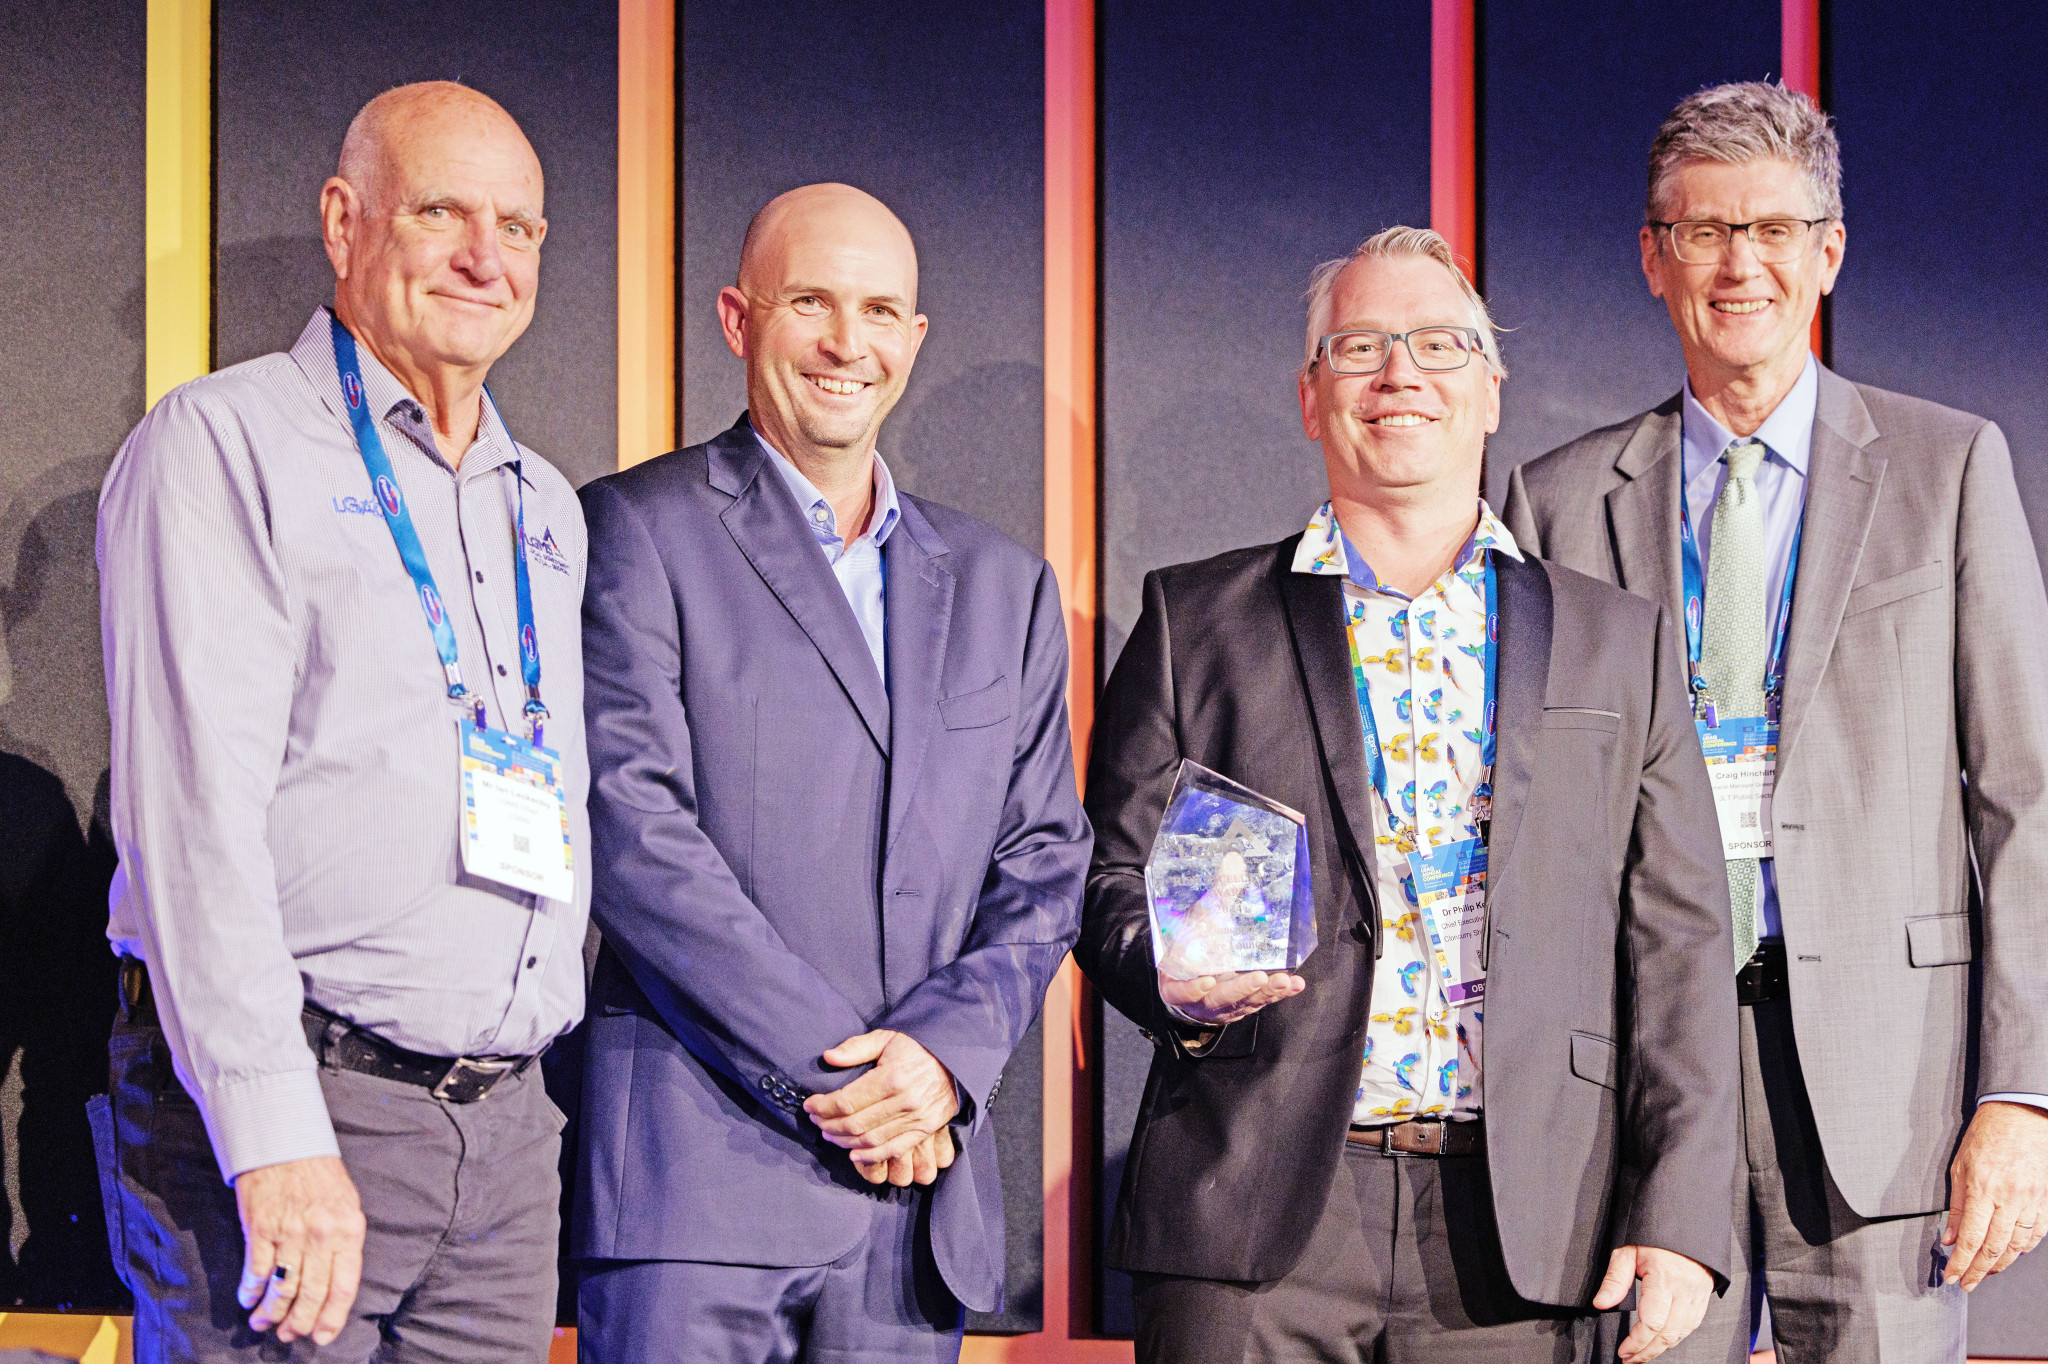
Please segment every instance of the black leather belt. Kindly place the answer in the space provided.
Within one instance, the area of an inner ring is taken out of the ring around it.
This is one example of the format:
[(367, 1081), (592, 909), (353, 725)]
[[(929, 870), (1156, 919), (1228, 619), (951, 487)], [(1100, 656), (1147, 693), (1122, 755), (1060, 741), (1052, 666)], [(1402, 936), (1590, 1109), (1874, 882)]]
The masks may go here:
[(1736, 984), (1738, 1005), (1753, 1005), (1789, 997), (1786, 953), (1782, 941), (1761, 942), (1751, 958), (1737, 971)]
[(1485, 1146), (1483, 1118), (1469, 1121), (1417, 1121), (1380, 1125), (1354, 1125), (1347, 1132), (1347, 1142), (1376, 1150), (1385, 1155), (1415, 1155), (1439, 1157), (1463, 1157), (1483, 1154)]
[[(306, 1039), (320, 1064), (427, 1088), (438, 1099), (463, 1105), (484, 1099), (499, 1082), (519, 1074), (539, 1059), (539, 1054), (519, 1056), (445, 1057), (418, 1053), (389, 1042), (324, 1009), (308, 1004), (301, 1015)], [(138, 958), (122, 957), (119, 978), (123, 1019), (131, 1023), (157, 1025), (157, 1013), (146, 966)]]

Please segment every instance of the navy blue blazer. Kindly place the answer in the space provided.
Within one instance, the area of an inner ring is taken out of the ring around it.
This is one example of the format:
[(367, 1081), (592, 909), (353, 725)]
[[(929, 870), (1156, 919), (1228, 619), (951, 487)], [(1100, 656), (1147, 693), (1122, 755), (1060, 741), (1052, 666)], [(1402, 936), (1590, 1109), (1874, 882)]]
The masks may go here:
[(1077, 796), (1064, 694), (1069, 659), (1057, 583), (1046, 562), (969, 516), (909, 495), (884, 550), (887, 689), (829, 564), (744, 420), (716, 439), (593, 482), (581, 491), (591, 540), (583, 616), (596, 919), (604, 938), (593, 978), (572, 1246), (576, 1256), (806, 1266), (837, 1260), (867, 1231), (875, 1194), (800, 1109), (807, 1094), (839, 1088), (863, 1072), (826, 1067), (822, 1051), (877, 1026), (909, 1033), (951, 1070), (963, 1095), (958, 1158), (933, 1189), (929, 1240), (946, 1283), (970, 1309), (997, 1310), (1004, 1271), (1003, 1205), (990, 1112), (1003, 1069), (1075, 938), (1092, 837)]

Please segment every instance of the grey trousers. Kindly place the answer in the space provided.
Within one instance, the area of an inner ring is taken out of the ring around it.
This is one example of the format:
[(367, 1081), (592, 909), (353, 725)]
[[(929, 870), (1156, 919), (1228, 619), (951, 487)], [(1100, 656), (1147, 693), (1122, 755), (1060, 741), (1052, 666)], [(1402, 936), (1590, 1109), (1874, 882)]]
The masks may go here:
[(1333, 1364), (1439, 1364), (1567, 1364), (1594, 1359), (1597, 1343), (1611, 1334), (1611, 1320), (1530, 1303), (1515, 1294), (1502, 1258), (1484, 1157), (1438, 1158), (1391, 1156), (1348, 1144), (1311, 1242), (1291, 1273), (1272, 1283), (1241, 1283), (1145, 1274), (1133, 1276), (1140, 1364), (1277, 1364), (1281, 1361), (1327, 1361)]
[(355, 1183), (368, 1224), (361, 1288), (343, 1333), (323, 1349), (302, 1338), (288, 1347), (251, 1331), (236, 1298), (244, 1247), (234, 1192), (222, 1179), (197, 1107), (178, 1082), (159, 1028), (118, 1022), (111, 1044), (111, 1092), (93, 1115), (115, 1265), (135, 1294), (134, 1340), (136, 1364), (263, 1360), (494, 1363), (546, 1360), (557, 1301), (558, 1163), (562, 1117), (546, 1096), (537, 1064), (469, 1106), (438, 1101), (422, 1087), (324, 1068), (319, 1077), (345, 1164)]
[(790, 1268), (675, 1261), (585, 1261), (577, 1301), (580, 1364), (943, 1364), (955, 1364), (961, 1348), (963, 1312), (937, 1271), (927, 1233), (929, 1195), (915, 1188), (898, 1190), (885, 1186), (872, 1194), (875, 1206), (869, 1235), (831, 1264)]
[(1939, 1279), (1947, 1260), (1938, 1251), (1945, 1213), (1867, 1220), (1849, 1208), (1826, 1168), (1798, 1060), (1788, 1002), (1780, 1000), (1741, 1008), (1742, 1125), (1744, 1152), (1735, 1177), (1733, 1276), (1728, 1293), (1712, 1301), (1699, 1329), (1664, 1357), (1674, 1364), (1740, 1364), (1749, 1357), (1756, 1299), (1767, 1296), (1779, 1364), (1958, 1364), (1966, 1358), (1966, 1294)]

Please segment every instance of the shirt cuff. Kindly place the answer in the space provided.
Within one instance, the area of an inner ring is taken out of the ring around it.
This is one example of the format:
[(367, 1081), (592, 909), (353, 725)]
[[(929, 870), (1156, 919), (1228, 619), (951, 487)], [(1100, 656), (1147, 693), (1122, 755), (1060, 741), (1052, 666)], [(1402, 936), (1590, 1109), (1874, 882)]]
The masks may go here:
[(316, 1068), (263, 1075), (222, 1087), (209, 1094), (204, 1109), (209, 1135), (224, 1179), (231, 1185), (241, 1172), (290, 1161), (340, 1155)]
[(2027, 1105), (2048, 1111), (2048, 1095), (2020, 1092), (1996, 1092), (1980, 1096), (1977, 1101), (1979, 1105), (1992, 1101), (1999, 1101)]

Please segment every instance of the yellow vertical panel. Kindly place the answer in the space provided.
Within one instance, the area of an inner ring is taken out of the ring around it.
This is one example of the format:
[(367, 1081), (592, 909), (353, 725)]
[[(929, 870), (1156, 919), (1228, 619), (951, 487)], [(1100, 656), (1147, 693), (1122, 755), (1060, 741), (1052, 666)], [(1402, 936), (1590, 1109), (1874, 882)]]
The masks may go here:
[(621, 469), (672, 449), (677, 441), (679, 398), (676, 306), (676, 125), (675, 118), (676, 0), (619, 0), (618, 257), (618, 463)]
[(146, 176), (145, 403), (151, 406), (168, 390), (211, 369), (212, 207), (211, 141), (212, 111), (211, 0), (149, 0), (147, 16), (146, 89)]

